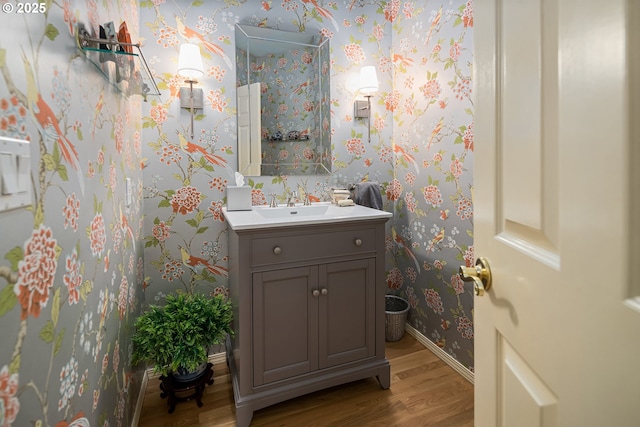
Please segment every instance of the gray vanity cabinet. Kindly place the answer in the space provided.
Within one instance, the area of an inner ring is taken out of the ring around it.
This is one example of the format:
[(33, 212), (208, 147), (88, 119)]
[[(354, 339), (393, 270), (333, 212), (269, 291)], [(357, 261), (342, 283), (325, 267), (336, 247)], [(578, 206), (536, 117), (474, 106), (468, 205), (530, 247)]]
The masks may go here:
[(253, 274), (253, 324), (254, 388), (276, 381), (346, 363), (372, 358), (375, 354), (374, 288), (368, 285), (373, 279), (376, 261), (369, 259), (357, 260), (257, 273)]
[(255, 410), (304, 394), (343, 383), (373, 376), (377, 376), (383, 389), (389, 388), (389, 364), (384, 355), (384, 296), (386, 288), (384, 277), (384, 224), (386, 219), (371, 221), (285, 227), (243, 231), (229, 230), (230, 296), (234, 305), (234, 337), (227, 342), (228, 359), (233, 381), (238, 426), (248, 426)]
[(318, 288), (317, 266), (313, 266), (262, 272), (253, 274), (253, 320), (252, 324), (253, 342), (253, 386), (257, 387), (317, 370), (318, 366), (318, 342), (317, 338), (318, 316), (318, 301), (310, 298), (311, 293)]

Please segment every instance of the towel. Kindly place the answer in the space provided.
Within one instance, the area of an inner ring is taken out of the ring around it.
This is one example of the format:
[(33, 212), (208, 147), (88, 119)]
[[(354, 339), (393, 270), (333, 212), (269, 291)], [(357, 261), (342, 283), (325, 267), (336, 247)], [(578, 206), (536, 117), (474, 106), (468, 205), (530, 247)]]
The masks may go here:
[(370, 182), (362, 182), (355, 185), (353, 191), (353, 201), (357, 204), (380, 210), (383, 210), (382, 198), (379, 183), (374, 181)]

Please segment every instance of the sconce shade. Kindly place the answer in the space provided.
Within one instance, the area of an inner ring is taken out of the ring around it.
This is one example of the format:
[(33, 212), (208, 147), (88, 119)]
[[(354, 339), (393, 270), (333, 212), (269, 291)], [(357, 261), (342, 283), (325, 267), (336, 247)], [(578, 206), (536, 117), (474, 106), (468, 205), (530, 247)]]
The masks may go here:
[(191, 43), (185, 43), (180, 46), (180, 50), (178, 64), (178, 74), (189, 79), (196, 79), (204, 75), (202, 60), (199, 46)]
[(364, 94), (371, 94), (377, 92), (378, 88), (378, 81), (375, 66), (363, 66), (360, 71), (360, 92)]

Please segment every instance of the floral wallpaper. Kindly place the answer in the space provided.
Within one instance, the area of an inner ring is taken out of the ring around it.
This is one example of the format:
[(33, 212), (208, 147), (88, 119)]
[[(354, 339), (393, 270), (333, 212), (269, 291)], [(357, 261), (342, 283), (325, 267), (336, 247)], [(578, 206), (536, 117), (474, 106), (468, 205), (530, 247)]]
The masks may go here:
[[(386, 278), (390, 292), (406, 298), (412, 304), (408, 323), (468, 368), (473, 370), (473, 294), (456, 276), (459, 264), (473, 265), (473, 116), (471, 69), (472, 60), (473, 0), (347, 0), (217, 1), (203, 2), (154, 0), (115, 2), (67, 0), (45, 3), (41, 14), (2, 13), (0, 20), (12, 40), (0, 40), (0, 135), (30, 140), (32, 206), (0, 213), (3, 233), (0, 254), (0, 426), (111, 426), (130, 425), (144, 367), (130, 366), (132, 322), (145, 304), (160, 302), (163, 296), (178, 289), (218, 294), (227, 292), (227, 230), (221, 210), (236, 167), (235, 68), (234, 23), (269, 26), (285, 30), (314, 32), (330, 39), (331, 175), (248, 177), (254, 204), (265, 204), (271, 192), (282, 204), (293, 189), (315, 201), (329, 200), (328, 189), (367, 180), (381, 182), (385, 209), (395, 214), (388, 224)], [(106, 77), (75, 47), (75, 25), (80, 21), (96, 32), (99, 25), (112, 21), (117, 26), (126, 20), (133, 41), (139, 41), (161, 91), (161, 96), (126, 96)], [(207, 73), (196, 86), (204, 88), (205, 108), (196, 114), (194, 139), (190, 137), (189, 111), (179, 109), (179, 88), (185, 84), (176, 72), (179, 45), (186, 40), (200, 44)], [(380, 85), (372, 100), (371, 141), (367, 138), (367, 121), (353, 118), (353, 102), (358, 98), (358, 74), (363, 65), (376, 65)], [(125, 189), (128, 181), (132, 190), (132, 204), (128, 204)]]
[[(151, 278), (148, 291), (157, 301), (176, 288), (226, 294), (227, 272), (227, 232), (221, 210), (225, 203), (225, 190), (236, 168), (235, 67), (227, 58), (235, 58), (234, 31), (235, 23), (314, 33), (330, 39), (330, 132), (332, 140), (332, 174), (327, 176), (283, 174), (273, 177), (248, 177), (254, 204), (267, 204), (269, 194), (274, 193), (282, 204), (293, 189), (317, 201), (329, 200), (328, 191), (332, 186), (345, 186), (364, 180), (380, 181), (386, 209), (395, 215), (388, 225), (386, 278), (390, 291), (407, 299), (411, 303), (410, 324), (466, 366), (473, 369), (473, 294), (456, 276), (460, 264), (473, 265), (472, 184), (473, 137), (473, 107), (471, 99), (472, 1), (452, 0), (377, 1), (371, 0), (327, 1), (316, 0), (183, 2), (141, 1), (141, 31), (153, 61), (151, 65), (165, 95), (147, 104), (143, 119), (145, 224), (145, 275)], [(178, 88), (184, 84), (175, 73), (179, 44), (186, 41), (200, 43), (206, 74), (197, 85), (205, 90), (205, 108), (197, 115), (194, 140), (181, 142), (189, 132), (188, 113), (179, 109)], [(359, 71), (363, 65), (376, 65), (380, 88), (372, 99), (371, 142), (367, 138), (367, 121), (353, 118), (353, 102), (361, 97), (357, 92)]]
[[(0, 213), (3, 231), (0, 252), (0, 426), (129, 426), (140, 387), (141, 373), (130, 366), (130, 329), (143, 300), (142, 206), (141, 135), (141, 96), (125, 97), (84, 56), (76, 47), (75, 28), (80, 21), (97, 33), (100, 24), (127, 22), (134, 41), (138, 32), (138, 5), (134, 2), (65, 1), (40, 1), (37, 10), (22, 2), (4, 1), (0, 21), (5, 35), (0, 42), (0, 136), (29, 140), (32, 196), (31, 206)], [(125, 197), (125, 180), (131, 182), (132, 202), (128, 204)], [(108, 73), (114, 66), (99, 64)]]
[(395, 204), (391, 239), (397, 264), (387, 272), (387, 284), (411, 303), (410, 324), (469, 369), (473, 371), (473, 290), (458, 277), (459, 265), (473, 266), (475, 262), (473, 247), (473, 148), (472, 56), (473, 0), (452, 2), (403, 2), (389, 2), (397, 7), (389, 9), (388, 16), (395, 16), (395, 25), (403, 30), (395, 33), (393, 52), (390, 59), (394, 72), (393, 90), (377, 101), (394, 116), (394, 176), (386, 185), (386, 197)]

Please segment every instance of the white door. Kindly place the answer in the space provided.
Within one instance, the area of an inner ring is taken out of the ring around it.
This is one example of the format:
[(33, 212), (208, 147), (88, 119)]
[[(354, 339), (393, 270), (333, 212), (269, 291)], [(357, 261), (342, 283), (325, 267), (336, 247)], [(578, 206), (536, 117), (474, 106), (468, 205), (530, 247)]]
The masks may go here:
[(476, 427), (567, 426), (640, 426), (640, 276), (632, 266), (640, 262), (640, 157), (639, 153), (640, 89), (640, 1), (632, 0), (482, 0), (474, 2), (475, 154), (474, 160), (475, 254), (489, 259), (494, 284), (483, 297), (475, 297), (475, 423)]
[(242, 174), (250, 176), (261, 176), (261, 158), (262, 154), (261, 147), (261, 101), (260, 82), (247, 85), (237, 87), (238, 139), (238, 169)]

